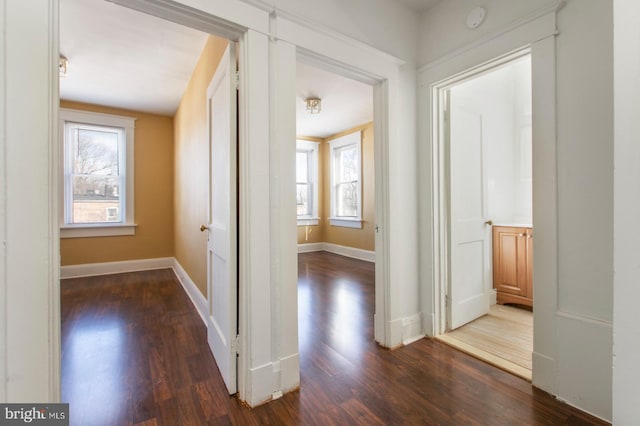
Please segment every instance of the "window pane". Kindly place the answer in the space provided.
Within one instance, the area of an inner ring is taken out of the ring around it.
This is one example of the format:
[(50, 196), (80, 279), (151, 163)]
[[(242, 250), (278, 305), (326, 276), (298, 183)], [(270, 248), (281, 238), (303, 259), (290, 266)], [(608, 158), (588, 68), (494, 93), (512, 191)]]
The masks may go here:
[(302, 183), (308, 183), (308, 157), (309, 153), (305, 152), (296, 152), (296, 181)]
[(349, 183), (343, 183), (337, 184), (337, 194), (336, 198), (337, 204), (337, 216), (357, 217), (358, 213), (357, 198), (357, 182), (351, 182)]
[(310, 215), (309, 195), (309, 191), (310, 187), (307, 183), (297, 183), (297, 198), (296, 196), (297, 203), (297, 216), (306, 216)]
[(358, 180), (358, 162), (357, 149), (354, 147), (345, 147), (338, 152), (339, 175), (338, 182), (350, 182)]
[(117, 177), (103, 176), (93, 176), (73, 176), (72, 180), (73, 194), (72, 223), (88, 223), (117, 222), (121, 221), (121, 213), (119, 193), (119, 180)]
[(75, 152), (73, 168), (74, 168), (74, 174), (112, 176), (116, 176), (119, 174), (118, 153), (118, 133), (115, 131), (103, 131), (79, 128), (75, 133), (74, 148)]

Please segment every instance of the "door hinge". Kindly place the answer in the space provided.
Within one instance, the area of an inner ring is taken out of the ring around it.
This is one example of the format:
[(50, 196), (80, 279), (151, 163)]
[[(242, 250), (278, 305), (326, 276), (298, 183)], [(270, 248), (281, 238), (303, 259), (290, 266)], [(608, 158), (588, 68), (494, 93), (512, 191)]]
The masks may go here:
[(236, 90), (239, 90), (240, 81), (240, 77), (239, 72), (237, 69), (234, 73), (233, 78), (233, 83), (235, 87)]
[(448, 307), (450, 306), (450, 301), (451, 303), (450, 296), (448, 295), (449, 294), (445, 295), (445, 306)]
[(232, 348), (235, 352), (236, 354), (240, 354), (240, 344), (241, 346), (240, 340), (240, 336), (238, 335), (236, 335), (232, 342)]

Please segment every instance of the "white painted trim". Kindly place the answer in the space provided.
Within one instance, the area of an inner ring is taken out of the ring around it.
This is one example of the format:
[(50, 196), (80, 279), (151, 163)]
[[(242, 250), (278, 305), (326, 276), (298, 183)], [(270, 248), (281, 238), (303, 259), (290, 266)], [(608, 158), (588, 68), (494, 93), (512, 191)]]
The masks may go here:
[(280, 389), (282, 392), (286, 392), (294, 390), (300, 387), (300, 357), (299, 353), (295, 353), (280, 359)]
[(408, 317), (403, 318), (402, 323), (402, 344), (407, 345), (417, 341), (425, 337), (422, 326), (422, 316), (421, 312), (416, 314)]
[(329, 225), (339, 227), (344, 227), (358, 229), (362, 229), (362, 219), (356, 218), (351, 219), (349, 218), (337, 218), (331, 217), (333, 218), (329, 218)]
[(207, 324), (208, 310), (208, 305), (207, 300), (191, 278), (176, 258), (171, 258), (172, 262), (172, 267), (177, 278), (189, 298), (196, 309), (206, 327)]
[[(437, 114), (442, 102), (437, 96), (437, 90), (472, 69), (484, 66), (493, 60), (530, 46), (532, 59), (532, 76), (536, 89), (533, 94), (534, 173), (533, 192), (534, 201), (533, 226), (545, 231), (539, 232), (534, 249), (534, 298), (536, 305), (534, 312), (534, 347), (538, 364), (533, 371), (533, 384), (552, 394), (559, 394), (556, 354), (557, 350), (556, 317), (558, 290), (558, 266), (556, 128), (556, 92), (555, 35), (557, 31), (555, 7), (513, 28), (509, 28), (473, 47), (443, 58), (422, 69), (418, 77), (420, 85), (420, 109), (425, 116), (420, 125), (419, 161), (432, 165), (431, 171), (420, 169), (420, 193), (432, 194), (431, 199), (420, 201), (420, 227), (425, 230), (420, 240), (422, 293), (421, 310), (426, 313), (433, 314), (435, 335), (443, 332), (445, 323), (443, 282), (448, 270), (447, 251), (446, 175), (443, 170), (444, 152), (437, 142), (443, 133)], [(541, 362), (543, 358), (555, 362)]]
[(132, 272), (168, 268), (174, 267), (174, 258), (170, 257), (164, 258), (157, 258), (110, 262), (83, 264), (62, 266), (60, 275), (62, 279), (85, 277), (112, 274)]
[(365, 261), (372, 262), (376, 261), (375, 251), (371, 251), (324, 242), (312, 243), (298, 244), (298, 253), (304, 253), (320, 251), (325, 251), (343, 256)]
[(129, 225), (125, 224), (106, 224), (102, 225), (64, 225), (60, 227), (60, 238), (86, 238), (93, 237), (118, 236), (135, 235), (137, 224), (133, 224)]
[(314, 218), (298, 218), (297, 221), (297, 226), (317, 226), (319, 223), (320, 218), (316, 217), (312, 217)]
[[(364, 43), (340, 33), (324, 25), (306, 18), (275, 8), (274, 7), (273, 11), (277, 17), (279, 22), (287, 22), (290, 24), (294, 24), (302, 28), (313, 29), (312, 31), (316, 33), (316, 37), (322, 35), (344, 46), (347, 46), (372, 56), (381, 61), (398, 66), (405, 64), (405, 61)], [(290, 42), (296, 41), (287, 39), (288, 32), (284, 31), (279, 31), (277, 36)]]
[[(474, 40), (474, 41), (451, 52), (418, 68), (418, 72), (421, 73), (450, 61), (454, 58), (475, 49), (527, 24), (553, 12), (557, 12), (566, 4), (566, 0), (555, 0), (547, 5), (534, 11), (529, 14), (524, 16), (512, 23), (508, 26)], [(540, 39), (545, 38), (556, 33), (542, 35)]]
[(189, 27), (235, 41), (239, 39), (246, 29), (250, 28), (265, 34), (269, 32), (269, 14), (265, 11), (241, 2), (225, 0), (108, 0), (114, 3)]
[[(274, 326), (272, 308), (274, 293), (272, 278), (275, 273), (271, 266), (275, 255), (272, 251), (271, 196), (275, 197), (271, 192), (270, 139), (271, 132), (270, 111), (270, 102), (269, 61), (270, 48), (268, 36), (249, 30), (240, 38), (238, 57), (240, 76), (239, 99), (239, 149), (238, 153), (239, 171), (239, 293), (239, 330), (241, 350), (238, 361), (238, 389), (240, 398), (252, 407), (265, 402), (275, 390), (272, 376), (265, 377), (253, 374), (261, 365), (270, 364), (273, 360), (275, 340), (274, 334), (278, 336), (281, 331)], [(292, 234), (297, 229), (293, 220), (290, 225)], [(295, 197), (295, 193), (291, 191), (290, 196)], [(289, 211), (295, 217), (293, 208)]]

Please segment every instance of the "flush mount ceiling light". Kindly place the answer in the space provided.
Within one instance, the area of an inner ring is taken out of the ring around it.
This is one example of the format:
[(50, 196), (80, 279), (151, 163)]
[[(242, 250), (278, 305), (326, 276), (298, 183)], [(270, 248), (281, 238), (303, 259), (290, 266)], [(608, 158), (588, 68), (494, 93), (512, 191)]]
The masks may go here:
[(61, 54), (59, 58), (59, 75), (64, 78), (67, 77), (68, 65), (68, 60), (65, 56)]
[(319, 114), (321, 111), (321, 99), (317, 98), (309, 98), (305, 100), (306, 104), (306, 111), (311, 114)]

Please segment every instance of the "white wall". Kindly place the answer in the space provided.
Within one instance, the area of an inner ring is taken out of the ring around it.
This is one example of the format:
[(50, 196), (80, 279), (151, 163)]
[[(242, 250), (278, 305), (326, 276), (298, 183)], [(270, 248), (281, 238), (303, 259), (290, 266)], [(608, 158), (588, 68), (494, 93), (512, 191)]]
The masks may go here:
[[(534, 280), (536, 288), (547, 268), (557, 263), (557, 291), (545, 293), (545, 319), (537, 315), (534, 348), (545, 362), (534, 363), (534, 382), (573, 405), (607, 419), (611, 419), (612, 306), (613, 286), (613, 169), (612, 48), (613, 32), (611, 3), (597, 0), (569, 0), (557, 15), (558, 34), (555, 45), (556, 55), (546, 55), (548, 63), (555, 63), (557, 115), (539, 126), (547, 126), (556, 120), (557, 149), (557, 167), (542, 164), (542, 168), (557, 172), (557, 221), (542, 224), (536, 230), (536, 210), (540, 212), (545, 206), (534, 206), (534, 229), (538, 243), (557, 233), (558, 242), (549, 247), (558, 250), (557, 258), (551, 260), (542, 267), (534, 255)], [(508, 41), (521, 38), (523, 32), (513, 25), (550, 2), (497, 0), (487, 2), (488, 16), (486, 23), (474, 32), (464, 26), (466, 14), (477, 2), (462, 0), (450, 0), (439, 4), (422, 17), (421, 24), (419, 64), (429, 64), (422, 72), (431, 73), (437, 63), (452, 62), (459, 63), (465, 58), (491, 59), (478, 56), (480, 51), (493, 51), (496, 56), (507, 51), (500, 51), (501, 47), (518, 48)], [(429, 115), (429, 105), (426, 101), (419, 114), (423, 118)], [(422, 277), (429, 277), (430, 267), (425, 267)], [(424, 213), (424, 206), (422, 220), (429, 220)], [(552, 284), (545, 281), (540, 287)], [(432, 286), (427, 282), (427, 293)]]
[(640, 59), (640, 3), (635, 0), (614, 0), (614, 36), (615, 156), (614, 193), (614, 266), (615, 270), (614, 287), (614, 314), (613, 423), (617, 425), (637, 425), (640, 392), (637, 387), (640, 380), (640, 369), (637, 362), (640, 349), (640, 320), (637, 303), (640, 298), (640, 287), (637, 282), (640, 271), (640, 229), (637, 225), (640, 213), (640, 145), (637, 138), (640, 133)]

